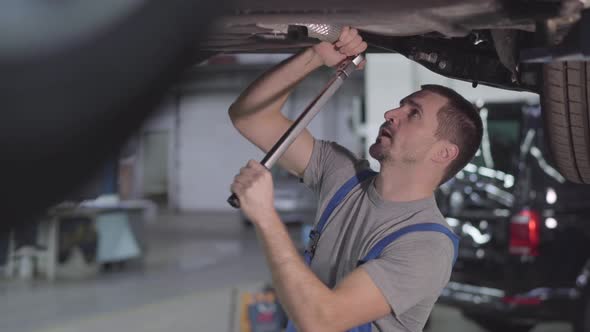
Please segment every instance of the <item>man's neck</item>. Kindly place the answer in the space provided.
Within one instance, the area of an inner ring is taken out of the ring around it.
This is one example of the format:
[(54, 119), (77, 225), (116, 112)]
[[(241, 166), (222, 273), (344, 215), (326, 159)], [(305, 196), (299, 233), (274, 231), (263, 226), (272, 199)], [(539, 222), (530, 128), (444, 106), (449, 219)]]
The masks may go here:
[(410, 166), (402, 166), (398, 167), (390, 165), (385, 165), (381, 164), (381, 169), (375, 180), (375, 186), (377, 191), (384, 200), (398, 202), (404, 202), (417, 200), (426, 198), (431, 196), (437, 187), (437, 183), (432, 178), (432, 173), (425, 170), (419, 170), (416, 165)]

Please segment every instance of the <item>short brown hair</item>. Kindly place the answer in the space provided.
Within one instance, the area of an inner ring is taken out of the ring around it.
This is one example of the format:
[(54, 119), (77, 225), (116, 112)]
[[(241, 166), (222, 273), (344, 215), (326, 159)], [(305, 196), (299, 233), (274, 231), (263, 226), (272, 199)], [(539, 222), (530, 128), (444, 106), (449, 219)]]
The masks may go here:
[(446, 139), (458, 146), (459, 150), (458, 157), (449, 164), (445, 172), (439, 185), (444, 183), (453, 177), (469, 163), (475, 155), (481, 143), (483, 132), (483, 127), (481, 118), (477, 109), (474, 105), (455, 91), (447, 87), (433, 84), (422, 85), (421, 89), (435, 93), (444, 97), (447, 99), (447, 103), (439, 109), (437, 115), (438, 125), (435, 137), (439, 139)]

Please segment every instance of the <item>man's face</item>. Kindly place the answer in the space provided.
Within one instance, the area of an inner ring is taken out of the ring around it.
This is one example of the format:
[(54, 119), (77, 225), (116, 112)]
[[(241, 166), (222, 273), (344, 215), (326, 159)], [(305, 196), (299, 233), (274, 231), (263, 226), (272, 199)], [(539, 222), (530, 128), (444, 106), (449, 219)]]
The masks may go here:
[(435, 93), (425, 90), (420, 90), (402, 99), (399, 107), (385, 112), (384, 116), (386, 121), (381, 127), (376, 142), (369, 148), (370, 155), (382, 164), (390, 162), (397, 163), (414, 164), (424, 162), (430, 158), (434, 144), (439, 140), (434, 136), (438, 127), (437, 112), (447, 102), (446, 98)]

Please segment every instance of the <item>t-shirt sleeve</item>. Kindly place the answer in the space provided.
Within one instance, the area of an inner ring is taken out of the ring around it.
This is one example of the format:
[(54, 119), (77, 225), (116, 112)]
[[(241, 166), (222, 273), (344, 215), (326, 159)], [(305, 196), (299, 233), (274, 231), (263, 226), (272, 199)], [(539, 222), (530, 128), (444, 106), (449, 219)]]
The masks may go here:
[(445, 235), (428, 232), (405, 235), (386, 247), (379, 257), (367, 262), (361, 266), (370, 276), (375, 284), (381, 291), (390, 305), (394, 314), (398, 317), (428, 297), (438, 297), (449, 280), (451, 273), (454, 253), (453, 244)]
[(339, 186), (355, 174), (370, 167), (368, 161), (360, 159), (347, 149), (336, 143), (322, 140), (315, 139), (312, 154), (309, 162), (303, 174), (303, 183), (318, 195), (323, 196), (320, 194), (329, 192), (335, 187)]

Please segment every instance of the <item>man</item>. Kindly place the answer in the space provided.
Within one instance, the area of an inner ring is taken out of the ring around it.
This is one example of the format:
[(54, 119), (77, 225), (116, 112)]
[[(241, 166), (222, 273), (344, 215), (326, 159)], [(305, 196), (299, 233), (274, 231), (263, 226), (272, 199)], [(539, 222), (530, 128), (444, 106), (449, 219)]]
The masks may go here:
[[(399, 107), (386, 112), (377, 140), (370, 148), (370, 155), (381, 163), (380, 171), (376, 176), (367, 178), (349, 192), (329, 218), (317, 245), (310, 268), (300, 256), (274, 209), (272, 177), (259, 162), (250, 161), (235, 178), (231, 189), (239, 198), (242, 210), (254, 224), (271, 270), (274, 285), (283, 306), (299, 331), (345, 331), (370, 322), (372, 329), (382, 331), (421, 331), (441, 291), (449, 279), (455, 252), (454, 243), (441, 232), (413, 232), (400, 237), (381, 251), (377, 257), (361, 265), (357, 264), (379, 241), (403, 227), (424, 223), (435, 223), (447, 227), (432, 194), (438, 186), (456, 174), (474, 155), (481, 141), (482, 131), (481, 120), (472, 105), (453, 91), (445, 87), (430, 85), (402, 99)], [(301, 52), (265, 74), (248, 87), (229, 109), (230, 118), (241, 134), (264, 151), (269, 150), (291, 123), (280, 111), (293, 87), (310, 73), (322, 65), (335, 66), (347, 57), (364, 52), (367, 46), (354, 28), (344, 28), (338, 41), (334, 44), (323, 42)], [(369, 168), (367, 161), (358, 159), (351, 153), (337, 144), (314, 139), (306, 130), (296, 140), (279, 161), (280, 165), (299, 177), (319, 195), (321, 212), (341, 186), (356, 174)]]

